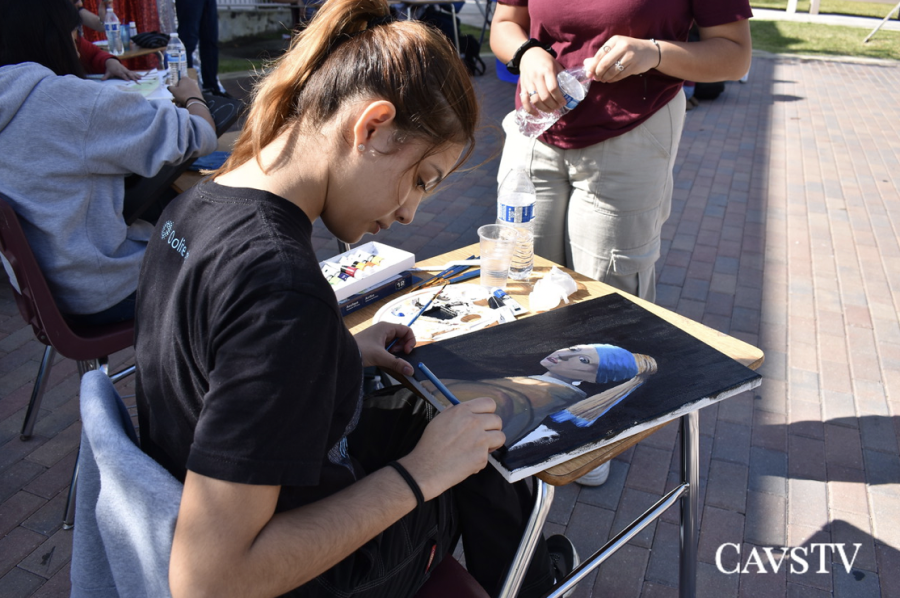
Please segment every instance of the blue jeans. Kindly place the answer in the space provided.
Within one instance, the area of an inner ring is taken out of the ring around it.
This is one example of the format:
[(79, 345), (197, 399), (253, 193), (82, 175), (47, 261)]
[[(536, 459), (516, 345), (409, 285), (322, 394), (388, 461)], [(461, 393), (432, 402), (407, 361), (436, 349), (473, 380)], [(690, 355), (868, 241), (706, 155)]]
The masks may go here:
[(176, 0), (176, 12), (178, 19), (178, 33), (186, 49), (189, 68), (193, 68), (193, 53), (199, 44), (199, 55), (201, 63), (201, 69), (200, 76), (203, 88), (210, 89), (218, 89), (217, 77), (218, 65), (218, 17), (216, 0)]

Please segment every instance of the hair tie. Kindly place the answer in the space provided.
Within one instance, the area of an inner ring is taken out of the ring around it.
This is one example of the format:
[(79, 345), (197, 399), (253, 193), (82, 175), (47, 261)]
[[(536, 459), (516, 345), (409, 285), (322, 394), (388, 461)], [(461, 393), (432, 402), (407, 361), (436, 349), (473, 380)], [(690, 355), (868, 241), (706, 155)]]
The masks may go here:
[(417, 506), (420, 507), (425, 503), (424, 496), (420, 488), (415, 480), (409, 472), (400, 464), (396, 461), (392, 461), (386, 464), (395, 470), (405, 481), (414, 495), (417, 503)]

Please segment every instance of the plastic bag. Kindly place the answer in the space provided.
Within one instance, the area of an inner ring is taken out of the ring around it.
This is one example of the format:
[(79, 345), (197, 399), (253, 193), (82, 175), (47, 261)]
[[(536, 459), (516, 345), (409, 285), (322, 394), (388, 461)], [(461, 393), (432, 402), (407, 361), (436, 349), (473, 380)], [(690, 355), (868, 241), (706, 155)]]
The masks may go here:
[(577, 290), (577, 284), (571, 276), (554, 266), (545, 276), (536, 281), (532, 292), (529, 296), (529, 303), (532, 311), (547, 311), (556, 307), (562, 299), (563, 303), (568, 303), (568, 297)]

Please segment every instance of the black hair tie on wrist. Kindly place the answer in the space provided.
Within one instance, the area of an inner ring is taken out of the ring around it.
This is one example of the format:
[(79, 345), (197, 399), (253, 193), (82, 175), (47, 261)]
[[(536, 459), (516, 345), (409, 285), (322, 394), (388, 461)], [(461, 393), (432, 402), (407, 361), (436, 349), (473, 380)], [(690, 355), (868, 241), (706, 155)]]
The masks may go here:
[(417, 507), (421, 507), (425, 502), (423, 493), (415, 480), (409, 472), (400, 464), (396, 461), (392, 461), (386, 464), (394, 469), (395, 469), (400, 476), (404, 479), (412, 491), (416, 499)]
[(200, 97), (196, 97), (192, 96), (193, 97), (189, 97), (185, 100), (185, 104), (190, 101), (192, 100), (196, 100), (208, 106), (208, 104), (205, 99), (204, 99)]

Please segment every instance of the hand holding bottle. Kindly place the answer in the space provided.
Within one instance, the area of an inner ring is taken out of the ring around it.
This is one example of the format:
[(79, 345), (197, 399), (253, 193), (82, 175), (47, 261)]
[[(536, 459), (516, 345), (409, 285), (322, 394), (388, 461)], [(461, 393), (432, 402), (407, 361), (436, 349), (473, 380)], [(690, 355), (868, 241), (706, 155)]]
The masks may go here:
[(190, 98), (202, 98), (203, 96), (198, 83), (193, 79), (189, 77), (185, 77), (177, 82), (177, 84), (169, 86), (168, 89), (172, 94), (176, 105), (183, 107)]
[(562, 94), (565, 102), (562, 106), (549, 112), (545, 112), (538, 110), (537, 115), (529, 111), (526, 106), (524, 100), (521, 108), (516, 111), (516, 123), (520, 132), (525, 136), (534, 138), (540, 135), (549, 128), (565, 114), (573, 109), (585, 98), (592, 79), (582, 66), (559, 72), (556, 77), (558, 89)]
[(558, 86), (557, 74), (563, 70), (562, 66), (551, 54), (538, 47), (530, 49), (523, 54), (519, 65), (520, 71), (519, 83), (521, 103), (528, 113), (535, 114), (539, 111), (549, 113), (565, 105), (565, 100)]

